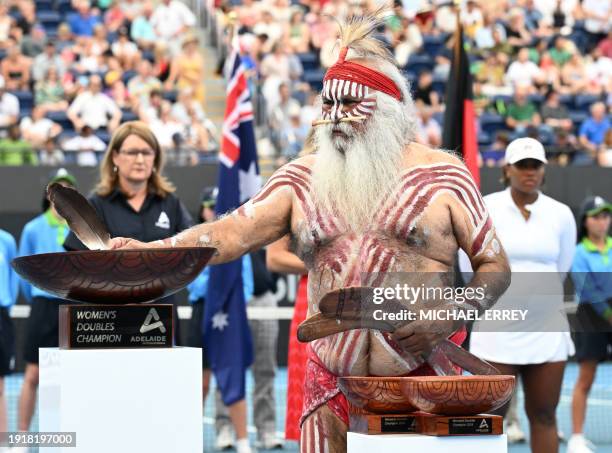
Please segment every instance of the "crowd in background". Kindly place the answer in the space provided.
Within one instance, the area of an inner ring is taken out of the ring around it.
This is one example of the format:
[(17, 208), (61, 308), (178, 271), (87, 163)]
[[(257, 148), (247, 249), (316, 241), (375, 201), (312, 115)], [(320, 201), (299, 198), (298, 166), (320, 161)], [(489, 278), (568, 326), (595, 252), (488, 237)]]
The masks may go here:
[(113, 131), (123, 122), (138, 119), (144, 121), (155, 131), (157, 139), (168, 153), (171, 163), (181, 165), (195, 164), (216, 150), (212, 122), (206, 118), (203, 108), (203, 73), (204, 63), (195, 29), (196, 17), (184, 3), (174, 0), (163, 0), (156, 4), (148, 0), (102, 1), (92, 4), (87, 0), (9, 0), (0, 4), (0, 149), (0, 165), (16, 165), (29, 164), (58, 165), (74, 163), (87, 166), (97, 165)]
[[(502, 165), (504, 148), (514, 137), (531, 136), (543, 142), (551, 160), (563, 165), (574, 164), (612, 166), (612, 137), (609, 114), (612, 101), (612, 9), (610, 2), (594, 0), (502, 0), (491, 2), (469, 1), (463, 3), (460, 13), (474, 81), (474, 98), (478, 120), (478, 138), (483, 166)], [(335, 19), (343, 19), (351, 14), (374, 9), (384, 2), (362, 2), (297, 0), (278, 0), (264, 1), (244, 0), (218, 3), (217, 23), (226, 40), (230, 30), (237, 30), (239, 45), (251, 69), (252, 86), (256, 88), (259, 123), (269, 129), (269, 137), (282, 162), (295, 156), (302, 146), (307, 132), (318, 111), (313, 105), (325, 71), (337, 58)], [(419, 116), (417, 141), (437, 147), (442, 144), (444, 93), (450, 69), (457, 20), (453, 2), (438, 0), (396, 1), (391, 15), (378, 36), (386, 42), (410, 81)]]
[[(174, 165), (198, 164), (217, 151), (218, 137), (203, 108), (205, 65), (217, 66), (220, 74), (222, 62), (205, 61), (194, 29), (198, 19), (181, 0), (97, 0), (9, 0), (0, 4), (0, 165), (42, 164), (47, 165), (71, 164), (95, 165), (115, 128), (123, 121), (141, 119), (152, 127)], [(484, 2), (471, 0), (463, 3), (460, 12), (474, 80), (474, 98), (478, 120), (478, 137), (482, 166), (500, 166), (506, 144), (515, 137), (530, 136), (543, 142), (552, 161), (561, 164), (612, 166), (612, 133), (610, 129), (610, 106), (612, 102), (612, 9), (610, 2), (595, 0), (507, 0)], [(268, 139), (280, 163), (293, 158), (302, 147), (312, 121), (318, 114), (316, 99), (325, 70), (337, 59), (336, 20), (386, 4), (394, 8), (379, 36), (386, 41), (411, 83), (418, 116), (417, 141), (437, 147), (442, 143), (445, 86), (448, 78), (457, 23), (454, 3), (442, 0), (348, 1), (338, 0), (216, 0), (216, 22), (225, 50), (234, 31), (249, 74), (256, 107), (259, 136)]]

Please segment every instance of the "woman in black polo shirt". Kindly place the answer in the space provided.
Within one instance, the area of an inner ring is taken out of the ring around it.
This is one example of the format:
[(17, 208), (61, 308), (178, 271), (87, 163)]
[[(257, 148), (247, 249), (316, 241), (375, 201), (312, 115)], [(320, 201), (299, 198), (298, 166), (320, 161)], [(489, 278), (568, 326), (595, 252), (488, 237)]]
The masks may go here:
[[(116, 130), (112, 137), (101, 164), (99, 181), (89, 200), (107, 227), (111, 236), (133, 237), (143, 241), (154, 241), (170, 237), (193, 225), (191, 216), (177, 197), (173, 193), (176, 189), (162, 174), (164, 155), (155, 136), (145, 123), (135, 121), (125, 123)], [(68, 250), (78, 250), (86, 248), (71, 231), (63, 245)], [(175, 323), (175, 339), (180, 338), (177, 321)], [(172, 296), (164, 299), (163, 303), (173, 303)]]

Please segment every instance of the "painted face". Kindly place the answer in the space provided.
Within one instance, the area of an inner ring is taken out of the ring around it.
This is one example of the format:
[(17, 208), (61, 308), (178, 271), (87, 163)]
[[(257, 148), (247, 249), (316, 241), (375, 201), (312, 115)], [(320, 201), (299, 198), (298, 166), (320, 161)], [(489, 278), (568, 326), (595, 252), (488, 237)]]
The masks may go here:
[(370, 117), (373, 113), (376, 107), (376, 100), (374, 94), (374, 90), (360, 83), (337, 79), (331, 79), (324, 82), (322, 94), (322, 115), (324, 120), (338, 121), (343, 118), (353, 118), (361, 116)]

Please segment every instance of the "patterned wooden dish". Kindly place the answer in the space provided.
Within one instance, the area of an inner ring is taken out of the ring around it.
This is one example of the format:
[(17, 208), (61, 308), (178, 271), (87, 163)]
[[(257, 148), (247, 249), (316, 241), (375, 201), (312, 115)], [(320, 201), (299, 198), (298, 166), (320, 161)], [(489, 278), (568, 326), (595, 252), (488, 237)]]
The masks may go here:
[(508, 375), (488, 375), (486, 376), (433, 376), (415, 377), (401, 382), (401, 389), (410, 403), (420, 410), (429, 413), (441, 415), (472, 415), (487, 413), (500, 407), (510, 399), (513, 393), (515, 382), (514, 376)]
[(216, 248), (182, 248), (157, 249), (84, 251), (42, 254), (20, 257), (13, 260), (12, 265), (19, 275), (34, 285), (60, 298), (89, 303), (122, 304), (152, 301), (175, 293), (195, 279), (215, 253)]
[(402, 377), (339, 377), (338, 382), (339, 388), (347, 398), (351, 405), (360, 409), (373, 413), (383, 414), (404, 413), (416, 411), (416, 409), (409, 401), (401, 390), (401, 383), (412, 378)]

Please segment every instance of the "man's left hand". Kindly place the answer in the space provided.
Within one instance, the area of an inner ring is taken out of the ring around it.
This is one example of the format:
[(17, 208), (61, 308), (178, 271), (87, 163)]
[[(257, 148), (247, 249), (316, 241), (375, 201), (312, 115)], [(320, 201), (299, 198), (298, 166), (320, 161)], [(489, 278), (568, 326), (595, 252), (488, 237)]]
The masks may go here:
[(431, 351), (438, 343), (447, 338), (457, 329), (452, 320), (438, 320), (434, 321), (426, 320), (417, 320), (399, 328), (393, 332), (392, 337), (403, 349), (418, 357), (427, 357)]

